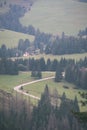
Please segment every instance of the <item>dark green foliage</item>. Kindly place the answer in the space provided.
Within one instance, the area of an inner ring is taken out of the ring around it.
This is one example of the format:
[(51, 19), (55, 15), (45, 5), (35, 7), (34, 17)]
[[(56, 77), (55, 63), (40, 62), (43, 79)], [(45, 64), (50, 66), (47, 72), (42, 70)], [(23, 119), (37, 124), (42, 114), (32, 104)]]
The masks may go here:
[(55, 77), (55, 82), (60, 82), (62, 79), (62, 71), (60, 66), (57, 66)]
[(86, 106), (87, 104), (87, 93), (85, 92), (81, 93), (83, 92), (79, 92), (80, 96), (85, 100), (82, 100), (80, 101), (82, 106)]
[[(34, 129), (41, 130), (79, 130), (77, 129), (81, 130), (82, 128), (82, 127), (77, 121), (72, 114), (71, 110), (72, 110), (74, 104), (76, 104), (76, 108), (75, 108), (76, 110), (78, 105), (78, 101), (77, 103), (75, 99), (75, 101), (71, 101), (67, 100), (65, 93), (63, 95), (61, 99), (61, 102), (60, 107), (58, 104), (54, 104), (57, 102), (51, 102), (51, 98), (49, 98), (50, 96), (48, 88), (47, 84), (44, 92), (41, 97), (41, 99), (38, 104), (38, 106), (33, 109), (31, 124), (31, 125), (30, 129), (33, 130), (31, 129), (36, 130)], [(55, 97), (55, 92), (53, 97), (57, 100), (60, 99), (56, 96), (58, 96), (58, 93)], [(53, 107), (52, 105), (53, 103)]]
[(56, 70), (58, 66), (58, 62), (55, 58), (54, 61), (53, 61), (51, 66), (52, 70), (52, 71), (56, 71)]
[(31, 77), (33, 77), (41, 79), (42, 78), (42, 74), (41, 71), (34, 71), (34, 69), (31, 73)]
[(48, 121), (51, 110), (51, 105), (49, 91), (47, 84), (46, 87), (43, 94), (42, 93), (41, 99), (38, 104), (37, 108), (33, 109), (32, 117), (31, 124), (31, 130), (34, 126), (36, 128), (34, 129), (40, 130), (42, 127), (42, 130), (43, 130), (43, 128), (47, 129)]
[(43, 50), (45, 49), (45, 45), (48, 45), (49, 43), (49, 39), (50, 41), (51, 36), (52, 35), (41, 32), (38, 30), (37, 31), (35, 37), (34, 43), (35, 49), (41, 49), (42, 46)]
[[(83, 124), (83, 127), (84, 125), (87, 129), (87, 112), (79, 112), (75, 110), (72, 111), (73, 115), (77, 118), (75, 119), (78, 119), (79, 122)], [(80, 96), (84, 99), (86, 100), (81, 101), (82, 106), (86, 106), (87, 104), (87, 93), (83, 92), (84, 93), (79, 92)], [(75, 102), (77, 102), (76, 99)]]
[(18, 45), (18, 47), (16, 48), (12, 48), (8, 49), (5, 44), (2, 44), (1, 48), (0, 49), (0, 56), (1, 58), (8, 57), (8, 58), (12, 57), (16, 57), (23, 56), (23, 55), (25, 52), (29, 52), (30, 45), (30, 41), (27, 39), (25, 39), (25, 41), (22, 39), (20, 39)]
[(27, 38), (25, 41), (22, 39), (20, 39), (18, 45), (18, 50), (20, 50), (22, 55), (24, 54), (22, 53), (28, 52), (28, 50), (30, 46), (30, 42)]
[(9, 48), (5, 47), (7, 46), (3, 44), (0, 49), (0, 58), (5, 58), (16, 57), (21, 56), (21, 51), (16, 48), (7, 49)]
[(40, 64), (40, 70), (45, 71), (46, 69), (45, 59), (43, 58), (42, 58), (39, 60)]
[(7, 50), (6, 45), (3, 44), (0, 49), (0, 57), (2, 58), (6, 58), (8, 54), (6, 53), (8, 53)]
[(0, 91), (0, 130), (22, 130), (26, 129), (24, 130), (29, 130), (29, 126), (30, 114), (30, 102), (28, 102), (25, 100), (24, 99), (22, 95), (21, 97), (16, 94), (16, 97), (11, 95), (10, 93), (7, 93), (1, 90)]
[[(80, 64), (77, 65), (73, 64), (74, 65), (68, 65), (66, 69), (65, 76), (65, 80), (69, 82), (74, 83), (76, 85), (78, 86), (76, 87), (80, 87), (86, 89), (87, 87), (87, 71), (85, 67), (81, 67), (81, 69), (78, 65)], [(84, 63), (85, 63), (85, 62), (84, 61)]]
[[(45, 49), (45, 53), (48, 54), (58, 55), (65, 54), (69, 54), (80, 53), (87, 52), (87, 39), (81, 38), (78, 39), (74, 37), (69, 37), (65, 38), (67, 37), (60, 38), (56, 37), (54, 41), (50, 40), (51, 38), (49, 40), (48, 44), (46, 44)], [(50, 41), (50, 45), (49, 43)]]
[(17, 75), (18, 73), (18, 66), (17, 61), (13, 61), (9, 59), (3, 58), (0, 60), (0, 74), (6, 74), (13, 75)]
[(51, 65), (52, 63), (49, 58), (47, 61), (46, 68), (46, 70), (50, 71), (51, 69)]
[[(53, 97), (57, 99), (51, 100), (51, 98), (50, 93), (48, 87), (48, 85), (46, 85), (44, 92), (41, 96), (41, 100), (39, 101), (37, 106), (33, 106), (33, 109), (30, 102), (25, 101), (22, 95), (21, 97), (16, 94), (16, 97), (13, 97), (12, 95), (0, 90), (0, 129), (3, 130), (40, 130), (86, 130), (86, 129), (85, 125), (84, 128), (74, 117), (72, 113), (73, 105), (75, 105), (74, 110), (76, 110), (78, 115), (78, 113), (77, 109), (78, 103), (76, 97), (74, 101), (71, 101), (67, 99), (65, 93), (62, 95), (61, 100), (61, 104), (56, 100), (59, 100), (57, 90), (55, 90), (54, 95)], [(32, 108), (32, 112), (31, 113), (31, 108)], [(83, 118), (83, 116), (80, 117)]]
[(27, 67), (22, 64), (19, 64), (18, 66), (18, 70), (21, 71), (27, 71)]
[(73, 110), (77, 112), (79, 112), (80, 111), (77, 98), (76, 95), (73, 103)]
[(82, 123), (87, 124), (87, 112), (73, 112), (73, 113), (78, 120)]
[(28, 26), (26, 30), (28, 30), (25, 32), (31, 35), (35, 35), (35, 28), (31, 25), (29, 26)]

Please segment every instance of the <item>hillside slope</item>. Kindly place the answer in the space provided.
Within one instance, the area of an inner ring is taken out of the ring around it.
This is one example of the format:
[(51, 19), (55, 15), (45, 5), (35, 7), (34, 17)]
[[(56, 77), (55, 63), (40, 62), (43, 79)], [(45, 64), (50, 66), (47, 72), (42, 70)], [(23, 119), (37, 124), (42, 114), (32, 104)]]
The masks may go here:
[(15, 47), (19, 44), (18, 43), (19, 39), (25, 39), (23, 40), (28, 39), (32, 42), (34, 40), (34, 36), (26, 34), (16, 32), (8, 30), (0, 30), (0, 47), (3, 43), (4, 44), (8, 47), (10, 48)]
[(59, 34), (63, 32), (63, 31), (67, 34), (76, 35), (80, 29), (84, 29), (87, 25), (87, 3), (77, 2), (79, 1), (73, 0), (37, 0), (32, 7), (30, 12), (27, 12), (24, 17), (20, 19), (20, 20), (22, 24), (27, 26), (32, 24), (35, 28), (39, 28), (41, 31), (49, 33)]

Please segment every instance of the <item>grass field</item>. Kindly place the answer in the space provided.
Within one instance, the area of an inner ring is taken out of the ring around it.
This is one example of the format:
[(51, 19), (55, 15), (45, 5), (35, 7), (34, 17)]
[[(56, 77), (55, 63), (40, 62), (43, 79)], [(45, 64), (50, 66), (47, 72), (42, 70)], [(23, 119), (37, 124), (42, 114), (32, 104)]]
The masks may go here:
[(74, 35), (76, 35), (80, 29), (85, 29), (83, 28), (87, 27), (87, 3), (78, 2), (75, 0), (37, 0), (32, 7), (30, 12), (27, 12), (24, 17), (20, 19), (21, 23), (24, 25), (29, 26), (27, 25), (32, 25), (36, 28), (38, 28), (42, 31), (44, 32), (58, 34), (60, 35), (63, 31), (67, 34)]
[[(11, 92), (15, 86), (20, 84), (34, 80), (36, 80), (32, 77), (31, 76), (31, 72), (23, 72), (25, 73), (20, 72), (19, 75), (14, 76), (6, 75), (0, 75), (0, 89), (2, 89), (6, 91)], [(43, 78), (54, 75), (54, 73), (52, 73), (44, 72), (42, 75)]]
[[(85, 59), (83, 58), (87, 57), (87, 53), (84, 53), (80, 54), (74, 54), (60, 55), (48, 55), (44, 54), (34, 55), (31, 56), (31, 55), (28, 57), (19, 57), (24, 59), (28, 58), (26, 59), (31, 58), (39, 59), (43, 57), (45, 60), (46, 62), (48, 58), (49, 59), (52, 60), (56, 59), (60, 61), (61, 58), (71, 59), (75, 59), (75, 61), (79, 61), (81, 59)], [(14, 59), (13, 57), (12, 59)]]
[[(53, 92), (55, 88), (58, 90), (58, 94), (61, 96), (63, 93), (64, 91), (67, 97), (68, 98), (73, 100), (75, 97), (76, 95), (77, 97), (79, 102), (83, 99), (79, 96), (78, 92), (80, 91), (83, 92), (86, 90), (78, 89), (75, 88), (76, 86), (72, 84), (65, 82), (63, 82), (55, 83), (54, 80), (46, 80), (48, 81), (44, 81), (29, 85), (24, 87), (24, 90), (28, 92), (33, 95), (40, 97), (41, 96), (41, 92), (42, 94), (46, 85), (47, 84), (51, 93)], [(87, 112), (87, 107), (81, 107), (80, 103), (79, 105), (80, 105), (81, 112), (82, 111), (86, 110)], [(63, 87), (64, 85), (69, 87), (67, 88), (69, 89), (67, 89)]]
[[(63, 92), (65, 92), (67, 97), (67, 98), (72, 99), (74, 99), (76, 95), (77, 95), (79, 102), (81, 99), (81, 98), (78, 93), (79, 91), (83, 92), (84, 90), (79, 89), (75, 89), (75, 85), (71, 84), (70, 84), (66, 82), (55, 83), (54, 80), (46, 80), (48, 81), (44, 81), (29, 85), (24, 87), (24, 90), (28, 92), (33, 95), (40, 97), (42, 92), (43, 92), (46, 85), (46, 83), (49, 87), (51, 94), (55, 88), (57, 89), (60, 96), (61, 96)], [(30, 76), (32, 74), (29, 72), (23, 72), (25, 73), (20, 72), (19, 75), (15, 76), (4, 75), (0, 75), (0, 89), (1, 89), (7, 92), (13, 93), (15, 94), (13, 90), (14, 87), (20, 84), (34, 80), (36, 80)], [(53, 73), (43, 72), (42, 77), (43, 78), (55, 75), (55, 73)], [(37, 101), (31, 98), (32, 103), (34, 103), (34, 105)], [(82, 112), (83, 111), (87, 109), (86, 107), (81, 107)], [(63, 87), (64, 85), (68, 86), (68, 89), (67, 89)]]
[(0, 30), (0, 47), (3, 43), (4, 44), (9, 48), (16, 47), (18, 44), (19, 39), (24, 39), (22, 40), (28, 39), (32, 42), (34, 40), (34, 36), (26, 34), (21, 33), (8, 30)]

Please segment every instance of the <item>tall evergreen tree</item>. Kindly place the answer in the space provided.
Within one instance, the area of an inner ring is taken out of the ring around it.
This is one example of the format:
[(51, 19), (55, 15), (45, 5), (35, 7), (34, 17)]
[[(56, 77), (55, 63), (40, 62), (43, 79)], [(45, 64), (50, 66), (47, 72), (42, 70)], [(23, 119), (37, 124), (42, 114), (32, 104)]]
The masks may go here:
[[(34, 127), (38, 130), (41, 130), (42, 127), (42, 130), (44, 130), (44, 128), (47, 129), (49, 116), (50, 116), (51, 108), (50, 96), (48, 86), (46, 85), (44, 92), (41, 96), (41, 100), (39, 102), (37, 108), (36, 107), (33, 111), (32, 119), (31, 124), (32, 125), (31, 128), (32, 130), (32, 126), (36, 126)], [(33, 125), (32, 123), (33, 121), (34, 123)]]
[(55, 77), (55, 82), (60, 82), (62, 79), (62, 71), (60, 66), (57, 66)]

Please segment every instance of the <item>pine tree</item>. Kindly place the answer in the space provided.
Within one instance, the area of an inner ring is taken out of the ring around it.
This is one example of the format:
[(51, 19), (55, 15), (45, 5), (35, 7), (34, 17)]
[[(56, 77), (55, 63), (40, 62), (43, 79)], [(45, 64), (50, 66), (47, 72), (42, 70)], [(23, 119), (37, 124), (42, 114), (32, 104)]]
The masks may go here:
[(80, 111), (78, 103), (77, 97), (76, 95), (74, 101), (73, 106), (73, 110), (77, 112), (79, 112)]
[(60, 82), (62, 79), (62, 71), (60, 66), (57, 66), (57, 68), (55, 76), (55, 82)]
[[(50, 96), (48, 86), (46, 85), (44, 92), (41, 96), (41, 99), (38, 104), (37, 109), (36, 107), (33, 109), (31, 125), (33, 125), (30, 127), (34, 126), (36, 126), (34, 127), (38, 130), (40, 130), (42, 129), (40, 128), (44, 128), (42, 130), (47, 129), (49, 116), (50, 116), (51, 108)], [(32, 124), (33, 123), (35, 124)]]

